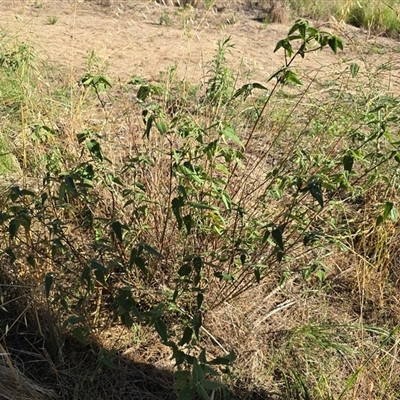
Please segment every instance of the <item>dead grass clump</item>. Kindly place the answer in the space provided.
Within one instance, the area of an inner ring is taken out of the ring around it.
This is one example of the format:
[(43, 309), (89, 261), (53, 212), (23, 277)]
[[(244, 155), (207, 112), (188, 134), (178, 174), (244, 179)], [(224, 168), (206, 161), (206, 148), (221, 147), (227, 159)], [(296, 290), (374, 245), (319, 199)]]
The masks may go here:
[(278, 23), (285, 24), (289, 22), (290, 18), (290, 11), (288, 7), (281, 1), (277, 0), (274, 0), (271, 4), (271, 6), (268, 12), (268, 18), (269, 22), (274, 23)]
[(7, 352), (0, 343), (0, 356), (2, 356), (0, 359), (0, 398), (3, 398), (7, 400), (36, 400), (53, 399), (57, 398), (56, 393), (53, 391), (45, 388), (28, 378), (14, 366)]

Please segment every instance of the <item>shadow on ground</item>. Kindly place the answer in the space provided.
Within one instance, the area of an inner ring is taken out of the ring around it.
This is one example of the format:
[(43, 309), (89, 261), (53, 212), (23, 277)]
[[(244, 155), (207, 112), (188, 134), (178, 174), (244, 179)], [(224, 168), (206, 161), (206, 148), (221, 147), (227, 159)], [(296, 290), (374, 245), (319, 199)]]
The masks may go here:
[[(50, 399), (81, 400), (116, 400), (141, 399), (152, 400), (176, 400), (179, 394), (173, 389), (174, 379), (171, 371), (158, 368), (150, 364), (135, 362), (131, 359), (120, 354), (116, 354), (104, 359), (103, 363), (99, 363), (99, 354), (102, 354), (101, 348), (96, 342), (86, 346), (72, 336), (63, 334), (49, 311), (36, 306), (31, 291), (6, 278), (4, 270), (0, 271), (0, 399), (15, 400), (46, 400)], [(262, 391), (250, 393), (235, 387), (235, 393), (230, 399), (250, 400), (273, 399), (282, 398)], [(214, 393), (214, 400), (221, 397), (218, 393)]]

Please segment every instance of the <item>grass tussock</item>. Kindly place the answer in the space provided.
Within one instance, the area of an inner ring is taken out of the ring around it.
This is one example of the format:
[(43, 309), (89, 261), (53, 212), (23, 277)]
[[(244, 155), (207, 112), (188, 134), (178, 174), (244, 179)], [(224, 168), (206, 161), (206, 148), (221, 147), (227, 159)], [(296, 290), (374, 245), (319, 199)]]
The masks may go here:
[(239, 83), (227, 60), (233, 45), (231, 38), (221, 39), (208, 65), (206, 78), (195, 84), (180, 79), (175, 65), (162, 72), (156, 81), (135, 74), (126, 82), (113, 83), (91, 53), (85, 74), (58, 79), (51, 66), (44, 66), (30, 45), (2, 36), (0, 56), (0, 104), (3, 160), (0, 226), (0, 301), (2, 357), (0, 368), (0, 396), (7, 398), (44, 398), (87, 399), (101, 398), (222, 399), (309, 398), (334, 399), (397, 398), (400, 394), (398, 351), (400, 299), (398, 196), (399, 190), (399, 97), (384, 84), (387, 68), (366, 69), (362, 63), (344, 61), (336, 71), (311, 75), (294, 68), (299, 60), (316, 51), (340, 53), (344, 42), (336, 35), (318, 30), (304, 20), (298, 20), (275, 48), (282, 54), (282, 66), (265, 82)]

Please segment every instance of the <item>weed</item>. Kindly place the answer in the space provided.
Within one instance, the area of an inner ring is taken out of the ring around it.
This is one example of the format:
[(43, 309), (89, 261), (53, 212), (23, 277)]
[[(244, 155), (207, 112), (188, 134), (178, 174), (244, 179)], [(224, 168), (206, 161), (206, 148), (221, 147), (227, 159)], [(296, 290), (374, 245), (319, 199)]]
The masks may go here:
[(172, 24), (172, 22), (168, 11), (167, 10), (163, 10), (161, 15), (160, 18), (159, 23), (160, 25), (171, 26)]
[(58, 21), (58, 17), (56, 16), (49, 16), (47, 20), (47, 24), (50, 25), (55, 25)]

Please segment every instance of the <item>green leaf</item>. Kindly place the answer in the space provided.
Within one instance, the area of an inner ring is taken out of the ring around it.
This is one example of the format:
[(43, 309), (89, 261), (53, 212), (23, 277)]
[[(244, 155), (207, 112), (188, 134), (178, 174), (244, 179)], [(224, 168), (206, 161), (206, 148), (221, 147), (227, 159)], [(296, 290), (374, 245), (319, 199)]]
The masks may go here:
[(147, 137), (145, 138), (149, 139), (151, 129), (154, 121), (155, 121), (155, 117), (154, 114), (151, 114), (148, 118), (146, 122), (146, 127), (145, 131), (143, 135), (143, 137)]
[(386, 202), (384, 209), (383, 217), (385, 221), (386, 220), (391, 212), (394, 206), (393, 202)]
[(106, 284), (104, 271), (100, 270), (97, 270), (97, 268), (94, 272), (95, 275), (97, 280), (105, 286)]
[(178, 397), (177, 400), (193, 400), (195, 393), (195, 389), (190, 387), (191, 386), (185, 386), (180, 392)]
[(15, 254), (11, 248), (7, 248), (4, 250), (7, 255), (9, 256), (10, 260), (10, 262), (11, 264), (15, 262), (16, 261), (16, 257)]
[(271, 233), (273, 238), (279, 249), (283, 251), (284, 250), (283, 237), (283, 231), (282, 226), (280, 226), (273, 230), (272, 231)]
[(211, 400), (210, 396), (207, 393), (201, 384), (200, 384), (196, 386), (196, 390), (198, 394), (202, 397), (203, 400)]
[(144, 247), (142, 248), (148, 253), (159, 258), (164, 259), (164, 256), (155, 249), (149, 245), (145, 243), (140, 243), (140, 245)]
[(202, 317), (200, 312), (195, 314), (194, 314), (192, 318), (192, 324), (196, 337), (199, 341), (200, 338), (199, 335), (199, 331), (202, 325)]
[(149, 270), (146, 268), (144, 259), (142, 257), (136, 256), (134, 260), (135, 265), (139, 268), (144, 275), (147, 276), (149, 275)]
[(215, 169), (220, 171), (227, 175), (229, 175), (229, 171), (225, 165), (221, 164), (216, 164), (215, 167)]
[(316, 273), (316, 275), (320, 282), (323, 282), (325, 279), (326, 274), (324, 269), (319, 269)]
[(14, 219), (10, 221), (8, 229), (9, 235), (10, 240), (13, 240), (16, 236), (17, 235), (20, 224), (16, 219)]
[(88, 341), (85, 335), (85, 334), (84, 330), (80, 327), (76, 327), (72, 330), (72, 334), (76, 340), (77, 339), (80, 342), (85, 345), (88, 344)]
[(159, 133), (163, 135), (164, 134), (166, 134), (168, 130), (166, 125), (164, 121), (159, 121), (157, 122), (156, 123), (157, 128), (159, 132)]
[(220, 357), (216, 357), (216, 358), (208, 362), (209, 365), (224, 365), (228, 366), (229, 365), (236, 359), (236, 355), (234, 351), (231, 351), (228, 355)]
[[(174, 376), (177, 381), (182, 382), (183, 382), (183, 385), (175, 386), (174, 384), (174, 388), (179, 388), (179, 389), (183, 388), (186, 384), (186, 381), (190, 379), (191, 375), (191, 372), (187, 370), (179, 370), (174, 372)], [(180, 386), (182, 387), (179, 387)]]
[(182, 218), (188, 235), (190, 234), (193, 224), (193, 220), (190, 214), (187, 215)]
[(192, 266), (189, 264), (184, 264), (178, 271), (178, 275), (181, 276), (188, 276), (190, 275), (192, 270)]
[(234, 93), (233, 98), (234, 99), (242, 95), (243, 94), (245, 99), (252, 93), (253, 89), (260, 89), (266, 91), (268, 91), (268, 88), (258, 83), (252, 83), (250, 84), (245, 84)]
[(193, 365), (193, 377), (196, 382), (201, 382), (205, 377), (204, 371), (203, 370), (201, 366), (198, 362), (197, 359), (195, 359)]
[(351, 63), (350, 66), (350, 71), (352, 78), (355, 78), (357, 75), (359, 71), (359, 67), (360, 68), (358, 64), (356, 63)]
[(197, 305), (198, 309), (200, 309), (203, 303), (204, 297), (203, 292), (202, 294), (201, 292), (197, 294)]
[(51, 287), (53, 283), (53, 278), (52, 274), (47, 274), (45, 278), (45, 292), (46, 298), (48, 298), (50, 293)]
[(396, 223), (399, 217), (399, 213), (397, 209), (398, 208), (393, 207), (390, 213), (390, 218), (392, 222)]
[(203, 261), (201, 257), (199, 256), (195, 256), (193, 259), (193, 264), (194, 268), (197, 273), (200, 273), (203, 266)]
[(135, 260), (137, 256), (137, 250), (134, 246), (131, 251), (130, 258), (130, 260), (129, 264), (130, 268), (135, 264)]
[(186, 327), (183, 334), (181, 341), (179, 342), (179, 346), (183, 346), (191, 341), (193, 333), (193, 329), (189, 327)]
[(348, 154), (344, 156), (342, 160), (342, 163), (345, 171), (347, 171), (350, 173), (352, 170), (353, 165), (354, 161), (354, 159), (353, 155), (349, 154)]
[(282, 79), (281, 80), (282, 83), (286, 83), (289, 82), (296, 85), (302, 85), (302, 83), (294, 72), (288, 69), (287, 69), (284, 74)]
[(91, 154), (99, 160), (102, 161), (104, 160), (103, 151), (102, 153), (101, 147), (98, 141), (92, 139), (87, 142), (87, 147)]
[(269, 230), (267, 229), (264, 234), (262, 240), (262, 244), (264, 244), (268, 239), (270, 235), (271, 234)]
[(114, 233), (120, 244), (122, 243), (122, 226), (120, 222), (118, 221), (116, 221), (112, 223), (112, 229)]
[(320, 178), (316, 176), (312, 176), (308, 182), (307, 188), (311, 194), (313, 198), (317, 200), (317, 201), (321, 207), (321, 209), (324, 205), (321, 187), (321, 183), (322, 183)]
[(149, 85), (142, 85), (139, 89), (137, 95), (137, 99), (142, 102), (144, 102), (147, 98), (151, 92)]
[(181, 214), (180, 211), (184, 204), (182, 197), (176, 197), (178, 198), (174, 198), (171, 203), (172, 207), (172, 210), (174, 214), (178, 224), (178, 229), (181, 230), (183, 221), (182, 220)]
[(222, 280), (230, 281), (234, 281), (235, 279), (235, 277), (233, 275), (220, 272), (215, 272), (214, 275), (215, 276)]
[(168, 340), (167, 327), (164, 321), (160, 318), (158, 318), (154, 324), (154, 326), (156, 330), (160, 336), (164, 344), (167, 344)]
[(333, 35), (328, 39), (327, 43), (334, 53), (337, 54), (338, 48), (341, 50), (343, 50), (344, 44), (343, 46), (343, 42), (341, 39), (334, 35)]
[(260, 273), (260, 269), (259, 268), (255, 268), (254, 271), (255, 278), (257, 283), (260, 283), (261, 277)]
[(196, 202), (188, 201), (187, 204), (195, 208), (202, 209), (210, 210), (214, 210), (215, 212), (215, 208), (208, 205), (209, 204), (204, 203), (200, 203)]
[(231, 140), (239, 146), (243, 148), (244, 148), (244, 146), (243, 144), (232, 128), (228, 125), (226, 126), (225, 126), (221, 133), (223, 136)]
[(205, 366), (204, 364), (207, 362), (206, 353), (206, 348), (203, 348), (200, 353), (198, 357), (198, 359), (203, 365), (203, 371)]
[(36, 262), (35, 258), (31, 255), (28, 255), (27, 257), (27, 261), (31, 267), (32, 266), (34, 268), (36, 268)]
[(224, 384), (218, 382), (207, 380), (206, 379), (202, 381), (202, 385), (204, 389), (209, 390), (215, 390), (224, 387)]

